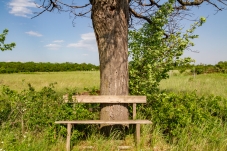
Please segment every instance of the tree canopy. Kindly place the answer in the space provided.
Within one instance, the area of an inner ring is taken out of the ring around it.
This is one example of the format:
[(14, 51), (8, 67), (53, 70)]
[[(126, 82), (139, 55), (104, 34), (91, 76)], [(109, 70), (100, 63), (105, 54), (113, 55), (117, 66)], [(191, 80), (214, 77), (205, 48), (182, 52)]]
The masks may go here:
[[(164, 34), (166, 34), (172, 31), (174, 26), (176, 28), (180, 20), (188, 19), (189, 15), (191, 18), (194, 14), (192, 8), (195, 7), (206, 7), (202, 4), (210, 5), (214, 7), (214, 11), (216, 12), (223, 11), (227, 9), (227, 0), (160, 0), (126, 0), (128, 3), (129, 17), (128, 19), (129, 27), (133, 27), (138, 24), (144, 23), (144, 21), (149, 23), (152, 24), (151, 16), (153, 16), (157, 10), (158, 11), (166, 2), (170, 2), (173, 3), (173, 8), (174, 10), (171, 15), (171, 19), (168, 22), (169, 25), (171, 25), (172, 29), (166, 28), (166, 30), (168, 29), (167, 33)], [(73, 17), (74, 15), (74, 22), (77, 17), (90, 17), (90, 13), (92, 12), (92, 5), (97, 2), (95, 1), (97, 0), (91, 0), (83, 2), (84, 3), (80, 5), (79, 6), (77, 1), (68, 1), (48, 0), (40, 0), (43, 2), (41, 3), (37, 3), (37, 7), (44, 9), (40, 12), (37, 12), (35, 16), (33, 18), (38, 16), (45, 12), (51, 12), (56, 10), (59, 12), (69, 12)], [(100, 0), (100, 4), (103, 5), (109, 9), (115, 9), (114, 6), (117, 2), (113, 0), (112, 1)]]

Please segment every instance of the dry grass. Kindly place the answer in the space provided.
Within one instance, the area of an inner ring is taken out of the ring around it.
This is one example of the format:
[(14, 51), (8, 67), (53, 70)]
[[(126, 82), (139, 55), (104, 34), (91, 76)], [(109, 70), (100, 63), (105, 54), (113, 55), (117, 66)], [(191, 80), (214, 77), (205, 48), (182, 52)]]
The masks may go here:
[[(15, 90), (20, 91), (26, 88), (29, 82), (36, 90), (41, 90), (44, 86), (48, 86), (51, 83), (57, 82), (56, 86), (55, 84), (56, 91), (62, 91), (66, 89), (76, 89), (79, 91), (83, 91), (84, 87), (92, 88), (93, 87), (99, 88), (100, 79), (99, 78), (99, 71), (80, 71), (76, 72), (66, 72), (36, 73), (26, 74), (22, 73), (14, 74), (0, 74), (0, 87), (6, 85)], [(197, 75), (194, 79), (194, 76), (190, 75), (183, 75), (176, 71), (172, 71), (169, 79), (162, 80), (160, 84), (160, 90), (166, 90), (172, 92), (187, 92), (196, 91), (200, 95), (204, 95), (211, 94), (221, 96), (227, 98), (227, 74), (211, 74)]]
[(27, 74), (23, 73), (11, 74), (0, 74), (0, 88), (4, 85), (8, 85), (11, 89), (19, 91), (26, 89), (28, 87), (27, 84), (30, 83), (36, 90), (40, 90), (41, 89), (45, 86), (47, 86), (51, 83), (53, 83), (57, 82), (56, 86), (55, 84), (56, 91), (62, 91), (66, 89), (75, 89), (75, 87), (78, 91), (82, 91), (84, 87), (92, 88), (93, 87), (99, 87), (99, 72), (97, 71), (80, 71), (76, 72), (54, 72), (46, 73), (48, 72), (39, 73), (35, 73)]

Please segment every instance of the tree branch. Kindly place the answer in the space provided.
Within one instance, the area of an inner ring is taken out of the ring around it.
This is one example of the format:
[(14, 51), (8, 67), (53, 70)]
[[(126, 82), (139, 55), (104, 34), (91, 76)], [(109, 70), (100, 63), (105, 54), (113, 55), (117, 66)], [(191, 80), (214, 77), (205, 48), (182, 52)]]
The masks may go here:
[[(203, 4), (201, 3), (206, 2), (212, 5), (218, 9), (220, 11), (221, 11), (225, 8), (220, 8), (218, 5), (213, 2), (212, 2), (209, 0), (197, 0), (191, 1), (185, 0), (187, 1), (181, 0), (177, 0), (179, 4), (180, 3), (183, 7), (184, 8), (186, 6), (194, 6), (192, 5), (196, 6), (197, 4), (197, 6)], [(227, 0), (216, 0), (221, 3), (222, 3), (222, 4), (227, 6), (227, 3), (223, 2)]]
[(205, 0), (201, 0), (187, 1), (189, 0), (185, 1), (181, 0), (177, 0), (182, 6), (186, 6), (199, 5), (203, 3), (204, 1)]
[(135, 17), (146, 20), (147, 22), (151, 24), (153, 22), (147, 17), (137, 13), (136, 11), (129, 7), (129, 10)]
[(227, 1), (227, 0), (225, 0), (224, 1), (226, 1), (226, 3), (224, 3), (223, 0), (217, 0), (224, 5), (226, 5), (227, 7)]
[(86, 12), (82, 13), (76, 13), (72, 11), (70, 12), (76, 16), (84, 16), (90, 12), (91, 12), (91, 9)]
[(153, 6), (154, 5), (159, 8), (162, 6), (160, 5), (153, 0), (149, 0), (150, 4), (145, 4), (141, 1), (143, 0), (140, 0), (138, 3), (139, 5), (144, 6)]
[[(47, 0), (43, 0), (43, 2), (40, 6), (37, 4), (36, 4), (38, 8), (43, 8), (44, 10), (40, 12), (36, 15), (32, 17), (32, 19), (42, 14), (47, 11), (50, 12), (51, 12), (55, 9), (59, 10), (57, 11), (69, 11), (76, 16), (81, 16), (85, 15), (91, 11), (92, 10), (85, 11), (87, 12), (75, 13), (76, 12), (72, 10), (77, 9), (81, 9), (86, 7), (90, 5), (90, 3), (86, 4), (82, 6), (76, 6), (67, 4), (57, 0), (48, 0), (48, 2), (45, 1)], [(63, 6), (67, 7), (71, 9), (71, 11), (69, 10), (64, 10), (63, 7)]]
[[(42, 14), (46, 11), (48, 11), (48, 10), (51, 6), (51, 2), (47, 7), (41, 6), (38, 7), (40, 8), (44, 8), (44, 10), (40, 12), (36, 15), (31, 18), (32, 19), (36, 17), (37, 17)], [(37, 5), (37, 4), (36, 3), (36, 5)]]
[(68, 7), (75, 9), (80, 8), (84, 8), (92, 4), (89, 3), (82, 6), (74, 6), (63, 3), (59, 1), (59, 3)]
[[(206, 2), (212, 5), (217, 8), (217, 9), (221, 11), (223, 9), (220, 8), (215, 4), (211, 2), (209, 1), (211, 0), (205, 0)], [(223, 2), (222, 1), (222, 3), (223, 3)], [(225, 5), (226, 5), (226, 4), (225, 3)]]

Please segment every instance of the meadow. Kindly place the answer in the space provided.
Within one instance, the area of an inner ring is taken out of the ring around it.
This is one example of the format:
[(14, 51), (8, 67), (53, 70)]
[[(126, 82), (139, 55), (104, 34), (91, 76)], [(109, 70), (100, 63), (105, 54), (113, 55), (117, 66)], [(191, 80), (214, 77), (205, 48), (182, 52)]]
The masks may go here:
[[(223, 151), (227, 150), (227, 123), (227, 102), (227, 74), (215, 74), (191, 75), (174, 71), (170, 73), (170, 78), (162, 81), (159, 87), (162, 93), (147, 98), (148, 102), (146, 106), (138, 106), (138, 118), (152, 119), (153, 125), (143, 125), (141, 133), (141, 139), (140, 150), (169, 151), (189, 150), (202, 151)], [(90, 89), (95, 88), (99, 88), (99, 71), (79, 71), (77, 72), (49, 72), (5, 74), (0, 74), (0, 88), (2, 89), (0, 95), (0, 122), (1, 126), (0, 133), (0, 150), (23, 150), (44, 151), (48, 150), (53, 151), (61, 151), (65, 149), (66, 129), (65, 125), (58, 125), (52, 123), (57, 120), (67, 120), (92, 118), (94, 115), (84, 106), (80, 106), (76, 107), (69, 104), (62, 103), (62, 94), (66, 92), (73, 92), (71, 91), (83, 92), (85, 87)], [(90, 150), (85, 148), (87, 146), (95, 146), (94, 151), (103, 150), (108, 151), (117, 150), (117, 146), (130, 146), (134, 146), (133, 137), (132, 133), (128, 131), (124, 140), (119, 141), (114, 134), (107, 138), (102, 136), (97, 126), (79, 126), (73, 128), (72, 139), (72, 151), (83, 150)], [(130, 151), (137, 151), (139, 148), (131, 147)], [(48, 85), (55, 82), (54, 87)], [(27, 86), (29, 82), (32, 86)]]
[(69, 90), (75, 89), (81, 92), (86, 87), (92, 88), (94, 87), (99, 88), (99, 71), (76, 71), (74, 72), (44, 72), (24, 73), (4, 74), (0, 74), (0, 88), (4, 85), (8, 86), (12, 89), (18, 91), (24, 90), (28, 87), (27, 84), (30, 83), (35, 89), (36, 90), (40, 90), (44, 87), (49, 85), (51, 83), (56, 83), (55, 86), (55, 90), (58, 92), (64, 91), (67, 89), (71, 89)]
[(218, 73), (208, 74), (192, 75), (188, 75), (180, 74), (179, 72), (175, 71), (170, 74), (170, 78), (169, 79), (165, 79), (160, 82), (160, 86), (158, 87), (162, 90), (165, 90), (169, 92), (184, 93), (195, 92), (199, 95), (210, 95), (221, 96), (227, 98), (227, 74)]
[[(44, 87), (49, 85), (51, 83), (55, 83), (55, 90), (58, 92), (62, 92), (68, 89), (72, 90), (75, 89), (80, 92), (84, 91), (84, 88), (99, 88), (100, 81), (99, 76), (99, 71), (76, 71), (74, 72), (46, 72), (24, 73), (4, 74), (0, 74), (0, 88), (4, 85), (8, 86), (12, 89), (18, 91), (24, 90), (28, 87), (27, 84), (30, 83), (36, 90), (40, 90)], [(161, 91), (173, 92), (180, 93), (195, 92), (199, 95), (211, 95), (209, 94), (220, 96), (227, 98), (227, 74), (216, 73), (212, 74), (204, 74), (193, 76), (195, 75), (187, 75), (181, 74), (177, 71), (170, 72), (170, 78), (162, 80), (159, 87)]]

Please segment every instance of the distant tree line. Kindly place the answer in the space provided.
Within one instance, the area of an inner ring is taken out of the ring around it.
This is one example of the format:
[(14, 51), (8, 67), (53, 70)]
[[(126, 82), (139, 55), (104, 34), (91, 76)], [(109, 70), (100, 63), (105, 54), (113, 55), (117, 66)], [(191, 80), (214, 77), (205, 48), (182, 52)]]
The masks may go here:
[(221, 61), (216, 64), (214, 65), (207, 64), (209, 65), (205, 64), (194, 65), (190, 64), (184, 65), (180, 65), (175, 67), (175, 70), (178, 70), (182, 73), (187, 70), (191, 70), (191, 72), (195, 72), (197, 74), (212, 73), (227, 73), (227, 61)]
[(84, 63), (79, 64), (77, 63), (72, 63), (68, 62), (64, 63), (52, 63), (48, 62), (44, 63), (42, 62), (38, 63), (32, 62), (24, 62), (26, 63), (18, 62), (0, 62), (0, 73), (10, 73), (29, 72), (52, 72), (71, 71), (92, 71), (99, 70), (99, 66), (94, 65), (89, 63), (88, 64)]
[[(44, 62), (46, 63), (41, 62), (37, 63), (33, 62), (24, 62), (26, 63), (20, 62), (0, 62), (0, 73), (10, 73), (29, 72), (53, 72), (72, 71), (94, 71), (99, 70), (99, 66), (94, 65), (89, 63), (88, 64), (84, 63), (79, 64), (77, 63), (72, 63), (68, 62), (62, 63), (56, 63)], [(191, 72), (195, 72), (196, 74), (213, 73), (227, 73), (227, 61), (221, 61), (214, 65), (206, 64), (192, 65), (194, 64), (179, 65), (174, 67), (175, 70), (179, 70), (182, 73), (186, 71), (187, 70), (191, 70)]]

